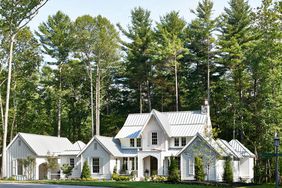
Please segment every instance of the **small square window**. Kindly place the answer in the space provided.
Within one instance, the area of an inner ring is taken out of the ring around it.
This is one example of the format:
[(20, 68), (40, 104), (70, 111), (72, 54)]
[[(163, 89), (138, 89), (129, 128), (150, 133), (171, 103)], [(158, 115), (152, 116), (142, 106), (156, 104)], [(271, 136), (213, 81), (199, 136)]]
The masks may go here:
[(175, 138), (174, 141), (174, 146), (177, 146), (178, 148), (179, 144), (179, 138)]
[(135, 147), (135, 140), (134, 139), (130, 139), (130, 147)]

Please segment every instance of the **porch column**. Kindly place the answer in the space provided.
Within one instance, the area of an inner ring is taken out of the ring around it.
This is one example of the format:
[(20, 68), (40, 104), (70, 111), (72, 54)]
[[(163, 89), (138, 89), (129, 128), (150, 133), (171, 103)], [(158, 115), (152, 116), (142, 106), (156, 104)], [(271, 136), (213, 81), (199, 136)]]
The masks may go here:
[(127, 168), (128, 174), (131, 168), (130, 162), (130, 158), (128, 156), (127, 159)]

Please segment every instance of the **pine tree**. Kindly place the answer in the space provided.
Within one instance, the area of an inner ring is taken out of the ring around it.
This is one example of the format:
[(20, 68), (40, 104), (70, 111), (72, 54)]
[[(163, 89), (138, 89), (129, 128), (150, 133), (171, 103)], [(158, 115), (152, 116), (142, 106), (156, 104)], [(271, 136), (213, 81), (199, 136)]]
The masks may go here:
[(91, 174), (89, 166), (87, 161), (86, 160), (83, 164), (83, 166), (81, 174), (81, 179), (90, 179), (91, 178)]
[(230, 157), (228, 157), (225, 161), (224, 168), (224, 172), (223, 177), (224, 181), (229, 182), (227, 183), (232, 183), (233, 181), (233, 173), (231, 161), (232, 163), (232, 161)]

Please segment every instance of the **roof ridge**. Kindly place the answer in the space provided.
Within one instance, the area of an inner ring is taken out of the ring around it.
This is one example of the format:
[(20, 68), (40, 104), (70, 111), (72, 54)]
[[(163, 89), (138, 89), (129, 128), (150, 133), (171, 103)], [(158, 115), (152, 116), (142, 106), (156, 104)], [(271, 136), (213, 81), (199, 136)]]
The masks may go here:
[(69, 139), (66, 137), (61, 137), (48, 135), (44, 135), (32, 133), (28, 133), (18, 132), (18, 134), (23, 135), (24, 134), (29, 135), (40, 136), (49, 137), (63, 139), (64, 138), (65, 139)]

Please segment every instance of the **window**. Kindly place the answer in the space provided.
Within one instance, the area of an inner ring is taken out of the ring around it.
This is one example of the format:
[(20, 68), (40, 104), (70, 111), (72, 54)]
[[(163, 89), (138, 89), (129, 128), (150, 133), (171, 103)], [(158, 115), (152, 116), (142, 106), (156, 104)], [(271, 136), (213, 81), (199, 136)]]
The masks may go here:
[(182, 137), (181, 140), (181, 146), (185, 146), (186, 144), (186, 137)]
[(99, 173), (99, 168), (100, 170), (99, 166), (100, 168), (99, 163), (99, 158), (93, 158), (92, 165), (92, 172), (95, 173)]
[(137, 147), (141, 147), (141, 138), (137, 138)]
[(70, 162), (69, 164), (73, 169), (74, 167), (74, 158), (70, 158)]
[(152, 132), (152, 145), (157, 145), (158, 141), (158, 139), (157, 132)]
[(189, 159), (188, 162), (188, 174), (190, 175), (194, 175), (194, 160), (193, 159)]
[(97, 150), (97, 143), (95, 141), (94, 146), (94, 150)]
[(175, 138), (174, 141), (174, 146), (179, 146), (179, 138)]
[(130, 139), (130, 147), (135, 147), (135, 140), (134, 139)]
[(21, 140), (18, 140), (18, 145), (21, 146)]
[(131, 166), (131, 170), (135, 170), (135, 162), (134, 158), (130, 158)]
[(23, 175), (23, 161), (20, 159), (18, 159), (17, 162), (17, 175)]

